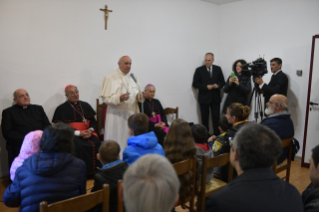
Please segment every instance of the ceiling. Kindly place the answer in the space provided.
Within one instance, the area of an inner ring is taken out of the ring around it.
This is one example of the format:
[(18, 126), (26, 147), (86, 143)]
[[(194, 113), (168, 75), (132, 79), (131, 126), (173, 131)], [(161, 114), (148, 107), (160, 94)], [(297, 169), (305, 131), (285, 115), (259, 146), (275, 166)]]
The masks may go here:
[(216, 4), (218, 5), (225, 4), (233, 2), (242, 1), (240, 0), (201, 0), (204, 1)]

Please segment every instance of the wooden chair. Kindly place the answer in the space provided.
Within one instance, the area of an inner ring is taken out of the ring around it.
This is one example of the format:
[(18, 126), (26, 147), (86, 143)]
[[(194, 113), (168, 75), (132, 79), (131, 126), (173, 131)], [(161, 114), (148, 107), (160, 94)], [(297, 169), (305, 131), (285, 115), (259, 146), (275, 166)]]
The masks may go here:
[[(190, 170), (194, 171), (193, 172), (192, 180), (193, 188), (191, 195), (189, 198), (190, 205), (189, 210), (190, 212), (194, 212), (194, 205), (195, 191), (197, 187), (196, 182), (196, 174), (197, 170), (196, 163), (197, 163), (196, 156), (193, 157), (195, 158), (186, 160), (173, 164), (173, 166), (178, 176), (186, 173)], [(175, 207), (181, 204), (180, 201)]]
[(282, 163), (278, 165), (276, 161), (273, 167), (273, 169), (276, 174), (281, 172), (285, 170), (286, 170), (286, 175), (281, 179), (286, 179), (287, 182), (289, 182), (290, 174), (291, 165), (292, 151), (293, 146), (292, 139), (294, 138), (291, 138), (287, 139), (283, 139), (282, 142), (282, 147), (284, 148), (289, 147), (288, 156), (286, 160)]
[(123, 186), (123, 182), (122, 180), (118, 180), (117, 187), (117, 212), (123, 212), (124, 205), (123, 198), (121, 194), (121, 187)]
[(99, 98), (97, 98), (96, 101), (97, 124), (97, 133), (99, 137), (103, 142), (104, 138), (104, 133), (105, 117), (107, 105), (104, 103), (100, 104), (99, 102)]
[(178, 119), (178, 107), (174, 108), (168, 108), (170, 107), (164, 109), (164, 114), (167, 115), (171, 114), (175, 114), (175, 119)]
[(228, 184), (225, 182), (220, 180), (213, 177), (210, 181), (210, 182), (206, 183), (206, 180), (207, 168), (220, 167), (229, 164), (228, 175), (228, 182), (232, 181), (233, 175), (233, 168), (231, 164), (229, 162), (230, 153), (225, 153), (212, 158), (203, 157), (202, 169), (201, 178), (201, 185), (199, 189), (198, 200), (198, 205), (197, 212), (203, 212), (205, 208), (205, 201), (206, 197), (207, 197), (213, 193), (216, 192), (226, 186)]
[(104, 212), (108, 212), (109, 210), (109, 186), (108, 184), (104, 184), (102, 190), (97, 191), (92, 193), (82, 195), (72, 198), (58, 202), (48, 205), (46, 201), (42, 201), (40, 204), (40, 212), (68, 212), (72, 211), (83, 212), (88, 210), (101, 203), (103, 203), (102, 210)]

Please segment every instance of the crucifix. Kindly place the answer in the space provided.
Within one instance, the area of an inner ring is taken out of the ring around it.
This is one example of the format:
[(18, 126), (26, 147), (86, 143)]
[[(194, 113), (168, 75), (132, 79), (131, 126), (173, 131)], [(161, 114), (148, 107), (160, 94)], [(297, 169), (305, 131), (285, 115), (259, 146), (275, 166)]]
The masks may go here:
[(108, 10), (108, 6), (106, 5), (105, 4), (105, 9), (100, 9), (100, 10), (105, 12), (105, 30), (107, 30), (107, 21), (109, 16), (109, 12), (112, 12), (112, 10)]

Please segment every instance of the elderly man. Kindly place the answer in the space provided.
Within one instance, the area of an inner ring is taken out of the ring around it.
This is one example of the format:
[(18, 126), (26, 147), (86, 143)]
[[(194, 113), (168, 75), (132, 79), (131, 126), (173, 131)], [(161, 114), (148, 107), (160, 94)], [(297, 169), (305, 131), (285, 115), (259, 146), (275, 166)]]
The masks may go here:
[(53, 123), (62, 122), (66, 123), (71, 126), (74, 130), (74, 141), (76, 153), (76, 157), (80, 158), (86, 163), (86, 167), (87, 175), (91, 175), (96, 173), (96, 167), (101, 166), (99, 161), (97, 159), (97, 155), (101, 142), (95, 132), (97, 128), (97, 123), (95, 117), (95, 112), (91, 106), (87, 103), (79, 100), (79, 92), (76, 86), (72, 85), (68, 85), (65, 89), (65, 95), (68, 100), (56, 108), (52, 121)]
[(124, 199), (126, 210), (129, 212), (166, 212), (171, 210), (178, 201), (180, 182), (172, 165), (165, 157), (155, 154), (149, 154), (143, 156), (128, 168), (124, 175), (123, 181)]
[(105, 121), (105, 127), (104, 140), (113, 140), (118, 142), (121, 148), (120, 156), (127, 145), (127, 141), (129, 137), (129, 130), (127, 125), (127, 121), (130, 115), (134, 114), (135, 112), (139, 112), (137, 101), (140, 100), (140, 95), (138, 95), (140, 91), (140, 86), (136, 79), (129, 74), (131, 67), (132, 61), (129, 56), (124, 56), (119, 59), (118, 65), (119, 67), (116, 71), (109, 74), (104, 78), (100, 94), (103, 100), (108, 106)]
[[(291, 138), (294, 136), (294, 128), (293, 123), (290, 117), (290, 113), (288, 110), (288, 99), (284, 95), (276, 94), (270, 98), (270, 99), (266, 105), (265, 114), (269, 116), (267, 117), (260, 122), (264, 125), (275, 131), (280, 138), (280, 139), (284, 139)], [(287, 157), (289, 149), (285, 148), (287, 149), (283, 149), (283, 154), (279, 157), (277, 162), (278, 164), (283, 162)]]
[(1, 126), (3, 135), (6, 140), (6, 148), (8, 152), (9, 169), (15, 157), (19, 156), (20, 149), (25, 135), (32, 131), (37, 130), (44, 130), (46, 127), (51, 125), (46, 114), (45, 113), (43, 107), (38, 105), (34, 105), (30, 104), (30, 97), (27, 91), (23, 89), (17, 89), (13, 94), (13, 99), (16, 104), (2, 111), (2, 121)]
[(210, 212), (228, 211), (263, 212), (280, 212), (282, 211), (297, 212), (303, 211), (302, 201), (299, 192), (295, 187), (279, 178), (273, 171), (272, 167), (277, 158), (282, 153), (281, 142), (277, 134), (261, 124), (251, 123), (242, 127), (238, 132), (234, 138), (230, 153), (230, 162), (239, 175), (234, 180), (227, 184), (224, 188), (207, 198), (205, 211)]
[(209, 109), (211, 109), (211, 114), (214, 133), (216, 136), (220, 134), (219, 128), (220, 110), (220, 104), (221, 100), (220, 89), (222, 89), (225, 84), (224, 76), (220, 67), (213, 65), (214, 59), (214, 55), (211, 53), (207, 53), (205, 56), (205, 65), (197, 68), (194, 74), (192, 86), (198, 90), (198, 100), (200, 107), (201, 117), (202, 123), (206, 128), (209, 133)]
[(304, 210), (307, 212), (319, 211), (319, 145), (316, 146), (316, 147), (312, 149), (312, 155), (310, 159), (309, 178), (310, 176), (311, 183), (302, 194), (302, 197), (304, 205)]

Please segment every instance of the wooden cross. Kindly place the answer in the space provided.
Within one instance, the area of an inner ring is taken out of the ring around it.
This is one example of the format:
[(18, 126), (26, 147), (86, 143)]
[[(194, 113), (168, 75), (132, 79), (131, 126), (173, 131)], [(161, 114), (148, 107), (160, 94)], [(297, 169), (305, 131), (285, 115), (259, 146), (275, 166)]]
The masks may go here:
[(112, 10), (108, 10), (108, 6), (106, 5), (105, 4), (105, 9), (100, 9), (100, 10), (105, 12), (105, 30), (107, 30), (107, 22), (109, 15), (108, 13), (113, 11)]

